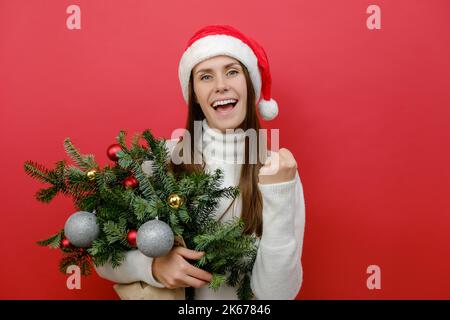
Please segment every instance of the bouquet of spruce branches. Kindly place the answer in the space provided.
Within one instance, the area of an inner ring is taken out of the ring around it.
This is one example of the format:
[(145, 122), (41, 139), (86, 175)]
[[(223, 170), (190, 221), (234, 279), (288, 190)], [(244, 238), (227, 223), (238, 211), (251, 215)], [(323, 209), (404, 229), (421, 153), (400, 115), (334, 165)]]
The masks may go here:
[[(82, 275), (91, 274), (92, 264), (99, 266), (109, 262), (116, 268), (123, 261), (125, 252), (137, 249), (150, 256), (153, 248), (160, 249), (164, 240), (167, 253), (167, 240), (172, 235), (176, 239), (181, 239), (188, 248), (206, 252), (194, 265), (212, 273), (213, 277), (209, 287), (216, 290), (225, 283), (236, 288), (238, 297), (242, 299), (249, 299), (253, 297), (250, 285), (250, 276), (256, 255), (256, 237), (243, 233), (244, 225), (242, 219), (235, 219), (228, 222), (220, 222), (214, 219), (214, 211), (222, 196), (233, 199), (239, 195), (239, 189), (235, 187), (220, 188), (224, 173), (218, 168), (213, 174), (201, 172), (175, 174), (170, 168), (168, 151), (164, 140), (155, 138), (148, 129), (141, 134), (135, 134), (130, 147), (126, 143), (126, 133), (122, 130), (117, 137), (117, 143), (110, 146), (107, 151), (109, 158), (114, 162), (101, 168), (95, 161), (93, 155), (82, 155), (67, 137), (64, 142), (65, 151), (74, 163), (69, 165), (65, 160), (58, 161), (52, 170), (31, 160), (24, 163), (25, 172), (32, 177), (51, 185), (38, 191), (36, 195), (37, 200), (48, 203), (58, 194), (71, 197), (78, 212), (74, 214), (67, 220), (64, 229), (37, 244), (61, 249), (63, 256), (60, 263), (60, 270), (65, 273), (67, 268), (72, 265), (79, 265)], [(151, 243), (144, 244), (145, 236), (149, 231), (147, 225), (156, 221), (169, 227), (171, 232), (161, 235), (161, 242), (150, 236)], [(143, 170), (145, 166), (150, 167), (150, 173)], [(193, 298), (194, 290), (190, 290), (189, 298)], [(143, 244), (139, 246), (140, 233)]]

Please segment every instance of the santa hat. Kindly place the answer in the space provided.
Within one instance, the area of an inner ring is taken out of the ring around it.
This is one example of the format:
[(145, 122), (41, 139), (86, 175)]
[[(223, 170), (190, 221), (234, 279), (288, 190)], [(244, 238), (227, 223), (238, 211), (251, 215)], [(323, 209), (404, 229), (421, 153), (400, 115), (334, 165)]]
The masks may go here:
[(213, 25), (204, 27), (195, 33), (189, 41), (179, 63), (179, 78), (184, 98), (187, 104), (189, 93), (189, 82), (192, 69), (199, 63), (210, 58), (220, 55), (227, 55), (240, 61), (248, 70), (255, 92), (256, 102), (258, 103), (260, 115), (266, 120), (270, 120), (276, 117), (278, 113), (278, 106), (275, 100), (271, 99), (271, 78), (267, 56), (263, 48), (257, 42), (246, 36), (231, 26), (223, 25)]

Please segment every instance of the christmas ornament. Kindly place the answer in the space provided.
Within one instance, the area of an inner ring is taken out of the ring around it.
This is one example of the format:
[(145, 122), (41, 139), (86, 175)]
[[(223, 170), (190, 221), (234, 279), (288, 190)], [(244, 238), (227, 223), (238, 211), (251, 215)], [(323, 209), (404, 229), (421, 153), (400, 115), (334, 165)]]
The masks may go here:
[(129, 176), (123, 180), (123, 183), (124, 187), (129, 188), (136, 188), (138, 187), (139, 183), (135, 177), (131, 176)]
[(135, 247), (136, 247), (136, 243), (137, 231), (133, 229), (129, 231), (127, 235), (127, 241), (130, 246)]
[(136, 240), (138, 249), (145, 255), (149, 257), (157, 257), (166, 255), (172, 248), (174, 243), (174, 235), (169, 225), (162, 221), (154, 219), (156, 220), (151, 220), (143, 224), (139, 229), (137, 233), (137, 238)]
[(107, 155), (109, 159), (113, 161), (117, 161), (118, 159), (117, 152), (122, 150), (120, 144), (111, 144), (107, 149)]
[(64, 237), (61, 242), (62, 247), (66, 248), (70, 248), (71, 246), (71, 244), (69, 240), (65, 237)]
[(97, 170), (96, 169), (92, 169), (90, 170), (89, 170), (86, 174), (89, 180), (91, 181), (95, 180), (97, 172)]
[(178, 209), (184, 202), (184, 201), (183, 197), (177, 194), (173, 193), (168, 196), (167, 201), (170, 207), (176, 209)]
[(71, 215), (65, 224), (64, 229), (64, 233), (67, 238), (71, 244), (77, 247), (89, 247), (92, 243), (98, 236), (100, 230), (97, 224), (95, 214), (90, 212), (80, 211)]

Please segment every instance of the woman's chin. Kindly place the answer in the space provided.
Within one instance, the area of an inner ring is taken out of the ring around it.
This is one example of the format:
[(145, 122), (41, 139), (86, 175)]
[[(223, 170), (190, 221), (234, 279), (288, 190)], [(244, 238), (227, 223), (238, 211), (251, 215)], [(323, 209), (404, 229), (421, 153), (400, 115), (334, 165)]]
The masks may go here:
[(215, 117), (213, 122), (212, 127), (219, 130), (223, 133), (226, 133), (227, 128), (228, 129), (234, 129), (238, 128), (241, 124), (243, 120), (238, 117), (235, 117), (237, 116), (225, 119), (219, 118), (221, 119), (216, 118)]
[(243, 121), (246, 115), (241, 113), (239, 109), (240, 108), (235, 107), (233, 111), (231, 112), (226, 113), (226, 114), (215, 111), (211, 114), (211, 118), (214, 120), (208, 122), (212, 122), (212, 126), (217, 129), (225, 133), (226, 129), (235, 129), (239, 127)]

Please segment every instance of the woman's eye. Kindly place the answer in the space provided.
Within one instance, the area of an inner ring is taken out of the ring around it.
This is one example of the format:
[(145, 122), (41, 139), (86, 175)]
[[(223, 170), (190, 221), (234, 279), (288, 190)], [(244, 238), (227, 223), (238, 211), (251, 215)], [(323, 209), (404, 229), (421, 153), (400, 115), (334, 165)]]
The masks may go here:
[(233, 75), (238, 73), (238, 71), (234, 70), (232, 70), (228, 72), (229, 75)]
[(204, 80), (208, 80), (206, 79), (211, 76), (208, 75), (204, 75), (199, 79)]

